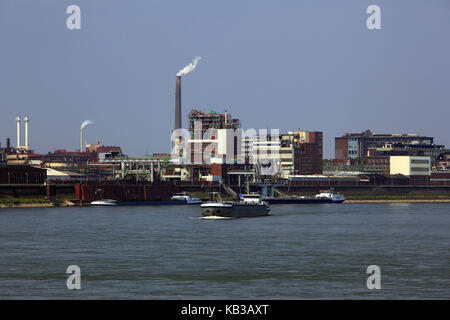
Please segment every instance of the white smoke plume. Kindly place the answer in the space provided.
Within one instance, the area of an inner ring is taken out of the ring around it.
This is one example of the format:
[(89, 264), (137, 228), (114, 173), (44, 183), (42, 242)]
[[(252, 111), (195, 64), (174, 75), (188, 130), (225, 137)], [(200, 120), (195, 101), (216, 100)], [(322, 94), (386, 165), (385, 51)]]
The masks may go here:
[(83, 130), (86, 126), (91, 125), (95, 124), (94, 123), (93, 121), (89, 120), (85, 120), (81, 125), (81, 130)]
[(183, 76), (188, 74), (195, 70), (199, 62), (202, 58), (200, 56), (196, 56), (191, 63), (186, 66), (177, 73), (177, 76)]

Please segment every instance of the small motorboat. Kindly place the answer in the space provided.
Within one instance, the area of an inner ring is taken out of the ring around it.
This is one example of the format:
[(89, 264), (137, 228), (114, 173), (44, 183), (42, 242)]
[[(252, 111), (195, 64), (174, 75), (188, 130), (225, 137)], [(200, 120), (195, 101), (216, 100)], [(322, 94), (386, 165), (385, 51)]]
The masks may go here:
[(338, 193), (334, 193), (333, 190), (329, 190), (331, 191), (320, 192), (319, 194), (316, 194), (316, 199), (324, 199), (328, 200), (333, 203), (341, 203), (345, 201), (345, 199), (344, 195)]
[(93, 206), (115, 206), (119, 205), (119, 202), (117, 200), (109, 199), (104, 199), (100, 200), (92, 201), (90, 204)]
[(188, 193), (180, 193), (172, 196), (171, 199), (172, 200), (184, 201), (186, 205), (197, 204), (201, 204), (202, 202), (200, 198), (191, 197)]

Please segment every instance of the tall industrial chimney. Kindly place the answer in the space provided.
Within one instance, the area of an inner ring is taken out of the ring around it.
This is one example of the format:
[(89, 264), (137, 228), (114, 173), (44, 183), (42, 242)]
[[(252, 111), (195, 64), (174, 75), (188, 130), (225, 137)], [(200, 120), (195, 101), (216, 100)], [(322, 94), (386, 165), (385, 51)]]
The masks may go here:
[(17, 148), (20, 148), (20, 124), (21, 120), (20, 116), (17, 116), (16, 120), (17, 122)]
[(24, 117), (25, 127), (25, 147), (28, 151), (29, 148), (28, 139), (28, 123), (30, 120), (31, 119), (27, 116)]
[(175, 129), (180, 129), (181, 127), (181, 76), (176, 76), (176, 80), (175, 99)]
[(83, 129), (81, 129), (80, 132), (80, 152), (83, 152)]

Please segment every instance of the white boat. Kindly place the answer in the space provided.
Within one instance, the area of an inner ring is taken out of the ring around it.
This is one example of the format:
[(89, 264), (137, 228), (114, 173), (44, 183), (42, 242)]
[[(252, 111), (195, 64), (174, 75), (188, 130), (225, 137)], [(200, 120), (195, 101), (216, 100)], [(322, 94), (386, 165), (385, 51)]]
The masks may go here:
[(181, 194), (176, 194), (171, 197), (172, 200), (184, 201), (186, 205), (195, 204), (201, 204), (202, 202), (200, 198), (191, 197), (189, 194), (185, 193), (179, 193)]
[(262, 202), (260, 194), (255, 193), (252, 193), (248, 194), (240, 194), (240, 201), (245, 203), (246, 204), (257, 204), (261, 202)]
[(109, 199), (102, 199), (104, 200), (100, 200), (92, 201), (90, 204), (94, 206), (116, 206), (118, 205), (118, 201), (117, 200)]
[(316, 199), (327, 199), (331, 201), (331, 202), (340, 203), (344, 202), (345, 201), (345, 197), (341, 194), (337, 193), (334, 193), (331, 189), (330, 191), (322, 192), (321, 192), (318, 194), (316, 194)]

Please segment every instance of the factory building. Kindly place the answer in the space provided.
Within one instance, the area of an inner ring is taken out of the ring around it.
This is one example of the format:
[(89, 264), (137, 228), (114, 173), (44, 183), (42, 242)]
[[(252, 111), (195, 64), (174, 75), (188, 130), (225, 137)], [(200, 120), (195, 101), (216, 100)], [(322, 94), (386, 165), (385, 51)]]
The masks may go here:
[(206, 130), (211, 129), (236, 129), (240, 128), (241, 124), (239, 119), (233, 119), (231, 115), (226, 111), (222, 114), (218, 113), (214, 110), (211, 110), (209, 113), (198, 110), (190, 110), (188, 117), (188, 130), (190, 131), (192, 139), (202, 139), (203, 135), (204, 135)]
[(220, 114), (213, 110), (208, 113), (197, 110), (192, 110), (189, 114), (188, 130), (189, 135), (176, 138), (173, 142), (173, 152), (171, 162), (176, 166), (173, 168), (167, 168), (163, 173), (164, 179), (187, 181), (220, 181), (222, 177), (227, 164), (233, 164), (239, 162), (241, 154), (240, 148), (241, 134), (239, 119), (233, 119), (229, 113)]
[(197, 164), (224, 163), (237, 161), (240, 151), (240, 143), (236, 143), (241, 140), (241, 134), (240, 130), (235, 130), (240, 128), (240, 119), (233, 119), (231, 115), (226, 112), (224, 114), (220, 114), (213, 110), (207, 113), (197, 110), (192, 110), (189, 114), (189, 130), (190, 136), (188, 141), (179, 143), (179, 145), (183, 144), (189, 148), (186, 150), (190, 155), (180, 155), (185, 157), (185, 162), (190, 163)]
[(69, 171), (57, 170), (50, 168), (46, 168), (47, 173), (47, 179), (48, 181), (59, 182), (78, 182), (85, 181), (87, 180), (87, 176), (83, 174), (78, 173)]
[(5, 149), (3, 147), (2, 149), (0, 144), (0, 167), (2, 165), (6, 165), (7, 161), (7, 153)]
[[(390, 153), (379, 153), (370, 155), (364, 159), (364, 166), (365, 170), (364, 171), (374, 172), (384, 174), (389, 174), (390, 170), (390, 157), (397, 154), (393, 153), (389, 152)], [(400, 153), (396, 155), (403, 155)]]
[(45, 169), (37, 168), (31, 166), (23, 165), (8, 165), (4, 166), (0, 166), (0, 184), (40, 184), (40, 185), (44, 184), (47, 178), (46, 171)]
[(281, 142), (279, 153), (280, 151), (280, 164), (281, 176), (284, 177), (288, 178), (290, 176), (294, 175), (294, 169), (295, 159), (298, 154), (297, 150), (291, 142), (292, 141), (288, 140), (282, 139), (282, 144)]
[(96, 161), (100, 161), (108, 159), (113, 159), (123, 157), (123, 154), (120, 146), (105, 146), (100, 144), (99, 140), (97, 144), (86, 144), (86, 150), (84, 150), (88, 153), (96, 153), (97, 157)]
[(293, 144), (294, 150), (294, 170), (293, 175), (303, 175), (322, 174), (323, 170), (323, 132), (313, 131), (311, 132), (298, 130), (289, 133), (281, 137), (281, 141), (289, 141)]
[[(182, 165), (186, 168), (190, 166), (190, 173), (185, 172), (184, 177), (188, 179), (200, 175), (200, 168), (193, 168), (198, 165), (209, 166), (207, 181), (218, 181), (224, 176), (224, 172), (231, 172), (236, 173), (236, 179), (247, 179), (248, 166), (254, 166), (256, 175), (269, 176), (277, 176), (287, 178), (297, 175), (321, 174), (323, 158), (323, 132), (310, 132), (301, 130), (291, 131), (286, 134), (267, 134), (242, 137), (241, 123), (239, 119), (235, 119), (228, 113), (219, 114), (213, 110), (208, 113), (193, 109), (188, 116), (189, 137), (181, 138), (175, 142), (174, 153), (172, 159), (173, 163)], [(237, 166), (247, 165), (245, 170)], [(176, 173), (182, 178), (182, 170)], [(245, 176), (239, 177), (241, 170)], [(201, 181), (206, 178), (202, 174)]]
[(422, 156), (390, 156), (390, 174), (395, 175), (399, 174), (407, 176), (430, 176), (431, 172), (431, 164), (430, 157)]
[(64, 149), (59, 149), (52, 152), (45, 154), (32, 154), (28, 155), (28, 163), (38, 166), (52, 168), (76, 168), (80, 166), (89, 162), (93, 162), (97, 159), (97, 155), (94, 153), (89, 153), (74, 151), (76, 152), (71, 152)]
[(279, 175), (281, 174), (281, 159), (280, 155), (281, 143), (279, 135), (268, 135), (262, 136), (260, 135), (253, 141), (252, 146), (252, 153), (250, 157), (252, 163), (255, 167), (256, 171), (258, 175), (268, 176)]
[(258, 166), (258, 169), (262, 175), (265, 167), (267, 172), (278, 175), (284, 178), (289, 178), (296, 175), (310, 175), (322, 173), (323, 155), (323, 136), (322, 132), (312, 132), (299, 130), (295, 131), (290, 131), (286, 134), (272, 135), (253, 137), (245, 137), (241, 142), (243, 157), (247, 163), (252, 163)]
[(246, 164), (250, 164), (254, 162), (252, 162), (253, 148), (253, 143), (256, 139), (257, 138), (253, 137), (246, 136), (241, 139), (241, 152), (243, 155), (244, 163)]
[[(29, 142), (29, 127), (28, 123), (30, 122), (30, 117), (26, 116), (22, 119), (19, 115), (16, 118), (17, 130), (17, 134), (16, 147), (12, 147), (9, 138), (7, 140), (6, 147), (3, 151), (5, 157), (8, 164), (21, 165), (26, 165), (28, 162), (28, 155), (33, 153), (30, 147)], [(21, 135), (21, 125), (23, 119), (24, 124), (24, 144), (22, 144)]]
[(241, 145), (236, 142), (241, 141), (241, 134), (240, 130), (235, 131), (231, 129), (211, 129), (211, 135), (207, 137), (205, 136), (201, 139), (192, 139), (187, 142), (188, 150), (190, 156), (186, 163), (197, 164), (195, 165), (205, 164), (207, 165), (215, 163), (221, 164), (230, 163), (236, 163), (240, 160), (239, 157), (241, 153), (240, 146)]
[(357, 160), (368, 160), (373, 157), (370, 163), (379, 162), (383, 157), (383, 163), (391, 155), (429, 156), (433, 164), (439, 155), (445, 150), (443, 145), (435, 145), (433, 137), (422, 136), (415, 134), (373, 134), (369, 129), (361, 133), (347, 133), (341, 136), (335, 138), (335, 159), (334, 164), (357, 164)]
[(119, 158), (123, 156), (121, 148), (117, 146), (90, 145), (88, 144), (86, 148), (86, 152), (81, 152), (77, 151), (73, 152), (62, 149), (55, 150), (54, 152), (50, 152), (46, 154), (34, 154), (36, 153), (27, 154), (27, 163), (37, 166), (51, 168), (68, 168), (72, 169), (81, 167), (89, 163), (95, 163), (101, 160)]
[(449, 170), (450, 168), (450, 152), (444, 152), (437, 157), (436, 164), (436, 168), (442, 170)]

